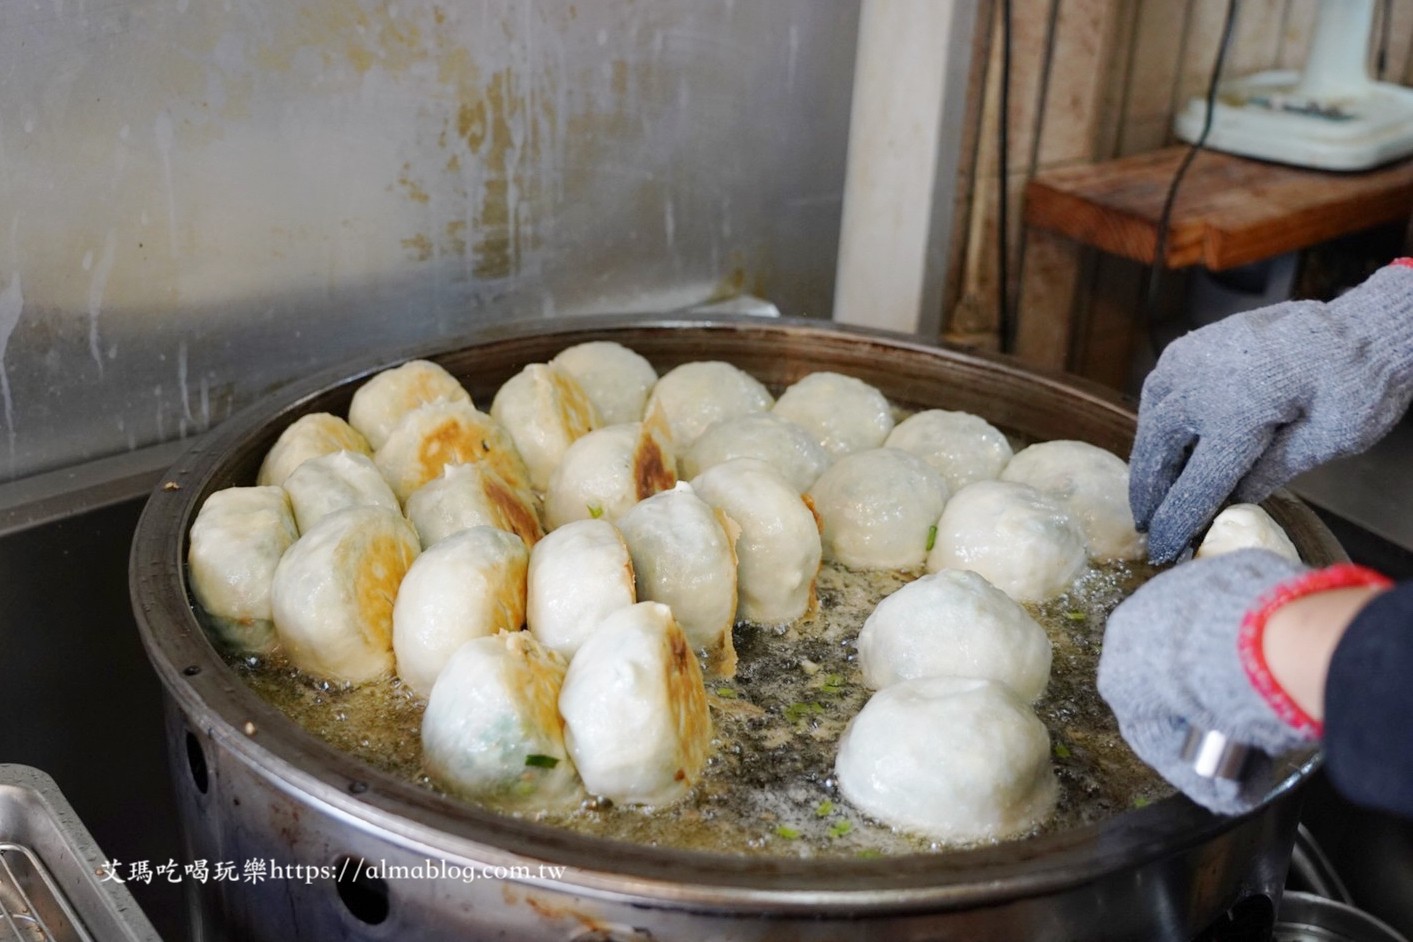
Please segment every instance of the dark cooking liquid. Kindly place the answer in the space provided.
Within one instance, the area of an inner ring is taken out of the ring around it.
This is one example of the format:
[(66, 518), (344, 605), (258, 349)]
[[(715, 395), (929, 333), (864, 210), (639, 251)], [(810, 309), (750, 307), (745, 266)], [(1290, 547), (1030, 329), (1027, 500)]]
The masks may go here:
[[(707, 682), (715, 733), (711, 760), (701, 780), (685, 800), (657, 812), (587, 803), (575, 812), (533, 816), (586, 834), (664, 846), (746, 854), (865, 856), (939, 850), (943, 845), (897, 832), (850, 808), (837, 792), (833, 768), (839, 735), (872, 693), (862, 686), (856, 655), (857, 632), (878, 601), (922, 572), (859, 572), (826, 563), (818, 578), (819, 610), (785, 627), (736, 626), (734, 641), (740, 659), (736, 678)], [(1036, 833), (1069, 829), (1169, 795), (1173, 790), (1143, 765), (1124, 744), (1110, 713), (1095, 690), (1094, 680), (1105, 619), (1114, 606), (1154, 571), (1141, 562), (1091, 565), (1066, 595), (1028, 608), (1048, 633), (1053, 645), (1052, 679), (1035, 709), (1049, 730), (1061, 797), (1055, 814)], [(235, 659), (232, 664), (260, 695), (330, 744), (375, 767), (437, 790), (421, 769), (420, 725), (424, 702), (394, 679), (350, 688), (311, 679), (276, 657)]]

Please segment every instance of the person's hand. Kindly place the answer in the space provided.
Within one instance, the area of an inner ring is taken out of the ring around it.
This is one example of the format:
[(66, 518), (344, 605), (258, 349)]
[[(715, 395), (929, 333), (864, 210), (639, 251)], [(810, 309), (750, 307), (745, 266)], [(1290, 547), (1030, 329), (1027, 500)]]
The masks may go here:
[(1229, 496), (1256, 504), (1293, 477), (1333, 458), (1363, 451), (1384, 435), (1402, 416), (1413, 393), (1413, 260), (1400, 259), (1333, 302), (1287, 302), (1236, 314), (1181, 337), (1167, 347), (1143, 386), (1137, 434), (1130, 460), (1130, 503), (1138, 529), (1147, 532), (1150, 558), (1159, 564), (1176, 560)]
[[(1275, 783), (1275, 758), (1319, 738), (1320, 725), (1286, 692), (1268, 667), (1263, 637), (1269, 617), (1281, 607), (1307, 595), (1350, 586), (1385, 584), (1379, 575), (1349, 564), (1316, 571), (1265, 550), (1243, 550), (1216, 557), (1190, 561), (1152, 579), (1116, 608), (1108, 620), (1098, 671), (1098, 690), (1115, 714), (1124, 739), (1148, 765), (1196, 802), (1218, 813), (1237, 814), (1257, 805)], [(1221, 732), (1229, 741), (1253, 748), (1240, 781), (1202, 776), (1182, 754), (1190, 729)]]

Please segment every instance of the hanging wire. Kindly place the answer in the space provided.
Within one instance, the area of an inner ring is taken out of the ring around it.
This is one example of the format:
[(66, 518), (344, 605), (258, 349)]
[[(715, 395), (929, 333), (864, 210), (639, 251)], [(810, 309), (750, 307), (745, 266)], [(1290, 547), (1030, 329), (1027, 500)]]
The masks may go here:
[(1143, 313), (1149, 344), (1155, 357), (1161, 352), (1161, 346), (1157, 333), (1158, 326), (1157, 307), (1162, 272), (1166, 258), (1169, 229), (1172, 213), (1181, 183), (1194, 159), (1204, 146), (1213, 124), (1219, 82), (1234, 34), (1234, 28), (1238, 9), (1237, 0), (1228, 0), (1226, 15), (1205, 98), (1206, 107), (1203, 125), (1200, 134), (1184, 156), (1171, 180), (1157, 224), (1155, 250), (1150, 269)]
[(999, 94), (998, 149), (998, 221), (997, 225), (998, 321), (999, 342), (1002, 352), (1013, 352), (1015, 340), (1015, 326), (1009, 301), (1008, 195), (1009, 145), (1008, 134), (1011, 74), (1012, 22), (1011, 0), (1000, 0), (1001, 32), (1001, 70)]
[(1376, 61), (1376, 78), (1381, 81), (1385, 79), (1388, 60), (1392, 11), (1392, 0), (1383, 0), (1380, 21), (1380, 35)]
[[(1040, 151), (1050, 87), (1060, 0), (1050, 0), (1048, 9), (1045, 33), (1046, 38), (1039, 71), (1039, 85), (1025, 176), (1027, 183), (1035, 176), (1039, 165)], [(1029, 232), (1027, 227), (1021, 226), (1018, 235), (1016, 283), (1024, 285), (1025, 270)], [(1019, 319), (1018, 313), (1019, 299), (1015, 298), (1003, 309), (1004, 316), (1009, 318), (1013, 331), (1017, 331)], [(1013, 347), (1015, 340), (1014, 335), (1011, 339)]]

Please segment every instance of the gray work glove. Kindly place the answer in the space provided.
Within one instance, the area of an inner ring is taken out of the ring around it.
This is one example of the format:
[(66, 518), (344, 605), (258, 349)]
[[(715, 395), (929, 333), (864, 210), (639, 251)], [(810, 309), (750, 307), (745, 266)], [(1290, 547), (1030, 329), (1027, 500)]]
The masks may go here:
[[(1184, 563), (1152, 579), (1116, 608), (1108, 620), (1098, 671), (1098, 690), (1116, 715), (1124, 739), (1148, 765), (1196, 802), (1220, 814), (1238, 814), (1255, 806), (1276, 782), (1272, 758), (1288, 753), (1316, 737), (1314, 728), (1297, 729), (1284, 719), (1253, 685), (1239, 651), (1239, 635), (1246, 613), (1256, 610), (1271, 591), (1311, 570), (1268, 551), (1250, 549)], [(1204, 777), (1180, 753), (1192, 725), (1203, 731), (1219, 731), (1232, 741), (1255, 747), (1246, 765), (1242, 782)]]
[(1167, 347), (1143, 386), (1137, 434), (1130, 460), (1130, 504), (1138, 529), (1147, 532), (1150, 559), (1161, 564), (1177, 559), (1230, 495), (1243, 502), (1259, 502), (1297, 475), (1331, 459), (1360, 452), (1381, 438), (1402, 416), (1413, 393), (1413, 271), (1402, 258), (1333, 302), (1286, 302), (1234, 315), (1181, 337)]

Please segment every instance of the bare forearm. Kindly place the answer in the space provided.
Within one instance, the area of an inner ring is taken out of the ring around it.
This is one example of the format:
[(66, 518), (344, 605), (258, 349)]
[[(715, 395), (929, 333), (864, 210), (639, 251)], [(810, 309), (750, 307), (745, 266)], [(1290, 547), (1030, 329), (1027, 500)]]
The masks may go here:
[(1263, 640), (1264, 654), (1271, 673), (1290, 698), (1312, 718), (1320, 722), (1324, 719), (1325, 682), (1331, 657), (1340, 639), (1357, 614), (1384, 589), (1366, 586), (1326, 591), (1296, 599), (1280, 607), (1268, 618)]

